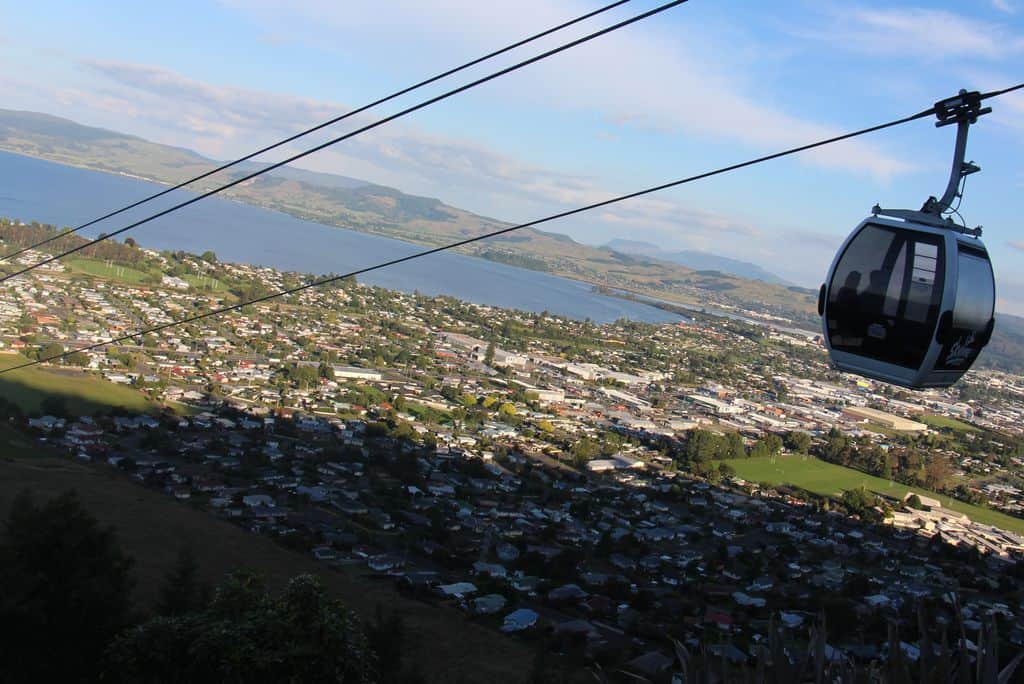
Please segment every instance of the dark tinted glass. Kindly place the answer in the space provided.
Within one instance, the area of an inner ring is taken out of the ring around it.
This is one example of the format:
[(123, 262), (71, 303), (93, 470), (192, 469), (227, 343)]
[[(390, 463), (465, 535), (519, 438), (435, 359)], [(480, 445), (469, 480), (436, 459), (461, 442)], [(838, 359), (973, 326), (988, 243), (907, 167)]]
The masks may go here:
[(830, 343), (834, 349), (909, 368), (919, 368), (929, 348), (938, 318), (942, 295), (944, 248), (940, 236), (869, 224), (861, 229), (843, 252), (830, 284), (826, 315)]
[(967, 370), (981, 351), (985, 331), (993, 317), (995, 295), (993, 274), (990, 261), (984, 251), (960, 245), (958, 256), (957, 294), (953, 310), (952, 327), (936, 367), (942, 370)]

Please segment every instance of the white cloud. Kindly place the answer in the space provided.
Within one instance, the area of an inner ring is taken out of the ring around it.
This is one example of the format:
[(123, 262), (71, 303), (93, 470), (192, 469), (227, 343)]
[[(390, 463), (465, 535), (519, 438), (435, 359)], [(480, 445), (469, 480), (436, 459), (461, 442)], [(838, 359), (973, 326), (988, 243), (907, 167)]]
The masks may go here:
[[(302, 167), (347, 175), (397, 187), (407, 192), (440, 197), (444, 201), (505, 220), (530, 220), (568, 208), (600, 202), (630, 188), (607, 189), (598, 178), (559, 172), (513, 158), (471, 141), (429, 134), (414, 127), (396, 122), (303, 159)], [(276, 138), (347, 110), (343, 105), (197, 82), (166, 70), (142, 65), (93, 61), (87, 67), (105, 78), (107, 85), (86, 90), (67, 88), (54, 95), (64, 108), (92, 115), (88, 122), (142, 135), (160, 142), (192, 148), (217, 159), (239, 156)], [(771, 254), (776, 242), (749, 223), (664, 196), (651, 195), (542, 227), (591, 244), (602, 244), (615, 237), (630, 236), (653, 240), (666, 247), (699, 249), (760, 261)], [(306, 148), (338, 132), (314, 134), (302, 144)]]
[[(674, 24), (670, 33), (657, 23), (661, 18), (625, 28), (485, 86), (486, 92), (515, 104), (526, 102), (547, 110), (591, 114), (596, 112), (620, 126), (742, 143), (767, 151), (840, 134), (840, 128), (789, 113), (756, 94), (758, 81), (747, 73), (757, 65), (756, 49), (715, 50), (714, 60), (707, 55), (708, 40), (700, 26)], [(387, 36), (390, 44), (410, 43), (426, 54), (449, 54), (453, 63), (582, 13), (591, 8), (575, 1), (523, 0), (516, 2), (489, 2), (393, 0), (385, 6), (369, 3), (339, 5), (321, 0), (261, 0), (238, 7), (270, 24), (291, 24), (304, 19), (302, 30), (313, 35), (327, 30), (340, 43), (364, 33)], [(801, 155), (810, 165), (869, 174), (882, 180), (914, 168), (870, 143), (855, 140)], [(516, 53), (518, 60), (621, 19), (622, 14), (605, 16)]]
[(834, 12), (829, 27), (796, 33), (806, 38), (815, 38), (828, 43), (832, 47), (877, 56), (910, 55), (929, 62), (966, 58), (981, 58), (991, 60), (999, 60), (1024, 52), (1024, 38), (1002, 24), (973, 19), (950, 11), (924, 8), (887, 8), (881, 9), (844, 6)]
[[(555, 171), (517, 160), (471, 141), (428, 134), (408, 125), (392, 123), (351, 139), (302, 161), (311, 168), (349, 175), (360, 175), (352, 166), (375, 172), (370, 180), (398, 185), (402, 190), (435, 194), (453, 202), (448, 188), (460, 188), (497, 197), (513, 197), (532, 205), (534, 214), (543, 208), (587, 205), (607, 199), (616, 194), (602, 187), (596, 178)], [(289, 96), (200, 83), (163, 69), (126, 63), (93, 61), (87, 66), (111, 80), (114, 85), (101, 92), (64, 91), (59, 95), (64, 104), (83, 104), (133, 117), (144, 111), (151, 124), (155, 120), (172, 130), (172, 144), (201, 145), (203, 153), (238, 156), (276, 136), (308, 127), (310, 122), (329, 119), (346, 110), (345, 106)], [(609, 223), (657, 231), (678, 232), (681, 228), (752, 235), (757, 233), (752, 227), (716, 214), (660, 198), (644, 197), (606, 211)], [(342, 128), (317, 133), (302, 143), (304, 148), (365, 124), (369, 119), (357, 116)]]
[(1007, 0), (991, 0), (991, 3), (994, 8), (1005, 13), (1010, 14), (1014, 14), (1016, 11), (1015, 7)]

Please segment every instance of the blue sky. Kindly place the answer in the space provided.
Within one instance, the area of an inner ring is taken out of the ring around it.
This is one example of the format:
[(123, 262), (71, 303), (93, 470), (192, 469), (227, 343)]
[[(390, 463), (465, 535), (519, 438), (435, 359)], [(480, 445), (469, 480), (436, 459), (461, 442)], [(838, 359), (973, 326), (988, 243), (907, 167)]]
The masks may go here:
[[(469, 92), (303, 161), (304, 166), (387, 184), (505, 220), (523, 220), (918, 111), (962, 88), (991, 89), (1024, 81), (1024, 0), (919, 3), (692, 0), (683, 6)], [(0, 107), (42, 111), (188, 148), (219, 158), (233, 157), (434, 73), (599, 6), (578, 0), (456, 0), (341, 3), (325, 0), (276, 0), (158, 3), (28, 3), (0, 1)], [(914, 208), (944, 188), (954, 132), (922, 121), (846, 144), (713, 179), (550, 227), (593, 245), (618, 237), (651, 241), (667, 248), (694, 248), (752, 261), (805, 286), (819, 284), (837, 244), (873, 205)], [(1024, 234), (1018, 222), (1024, 208), (1024, 94), (993, 101), (994, 112), (973, 128), (968, 154), (984, 171), (970, 179), (961, 211), (971, 225), (982, 224), (996, 264), (1001, 310), (1024, 314)], [(657, 4), (637, 0), (581, 26), (380, 109), (379, 116)]]

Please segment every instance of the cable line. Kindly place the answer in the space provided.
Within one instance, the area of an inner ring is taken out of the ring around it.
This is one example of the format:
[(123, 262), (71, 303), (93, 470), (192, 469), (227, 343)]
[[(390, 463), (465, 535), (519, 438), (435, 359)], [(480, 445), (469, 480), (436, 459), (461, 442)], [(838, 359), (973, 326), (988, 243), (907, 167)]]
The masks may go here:
[(631, 0), (617, 0), (617, 1), (475, 59), (426, 79), (317, 125), (189, 179), (73, 228), (49, 237), (34, 244), (0, 257), (0, 262), (7, 260), (66, 236), (73, 234), (102, 221), (108, 219), (198, 181), (230, 168), (317, 131), (354, 116), (384, 103), (522, 46), (603, 13), (626, 3)]
[(367, 125), (296, 154), (184, 201), (102, 236), (52, 256), (1, 278), (0, 283), (80, 251), (88, 247), (126, 232), (134, 228), (178, 210), (326, 148), (436, 103), (547, 58), (660, 13), (684, 3), (689, 0), (673, 0), (667, 3), (567, 43), (421, 102)]
[(990, 99), (988, 98), (996, 97), (1019, 90), (1024, 89), (1024, 82), (1019, 84), (1002, 89), (981, 94), (980, 100)]
[(748, 160), (650, 187), (558, 213), (528, 222), (511, 226), (365, 267), (343, 274), (326, 277), (228, 306), (147, 328), (73, 350), (20, 364), (0, 371), (0, 375), (12, 371), (67, 357), (73, 353), (89, 351), (112, 344), (130, 340), (152, 333), (202, 320), (238, 310), (246, 306), (261, 303), (378, 270), (505, 234), (586, 212), (726, 173), (904, 124), (931, 116), (937, 112), (934, 105), (928, 109), (908, 116)]

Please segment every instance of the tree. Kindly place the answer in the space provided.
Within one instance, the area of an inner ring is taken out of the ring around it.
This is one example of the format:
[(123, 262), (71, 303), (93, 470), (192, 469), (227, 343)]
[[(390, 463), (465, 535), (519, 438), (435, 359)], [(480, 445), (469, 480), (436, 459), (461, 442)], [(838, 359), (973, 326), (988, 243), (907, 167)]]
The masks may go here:
[(806, 454), (811, 444), (811, 437), (807, 432), (793, 430), (787, 433), (784, 442), (786, 447), (791, 451), (802, 454)]
[(292, 381), (297, 386), (301, 388), (307, 388), (318, 384), (320, 377), (321, 377), (317, 368), (310, 366), (305, 366), (293, 365), (285, 368), (286, 377)]
[(74, 492), (67, 492), (39, 506), (27, 491), (20, 493), (12, 505), (0, 551), (0, 665), (6, 682), (81, 682), (98, 680), (102, 650), (129, 621), (132, 561), (122, 551), (111, 528), (104, 528), (84, 509)]
[(952, 468), (947, 458), (937, 454), (933, 454), (929, 458), (925, 466), (924, 482), (927, 488), (933, 490), (938, 490), (944, 487), (947, 481), (952, 474)]
[(572, 451), (573, 462), (578, 466), (583, 466), (589, 461), (597, 457), (601, 452), (600, 445), (592, 439), (588, 437), (584, 437), (574, 444)]
[(725, 457), (732, 459), (743, 458), (747, 456), (743, 438), (738, 432), (730, 432), (726, 434), (727, 447)]
[(495, 353), (495, 345), (492, 340), (488, 345), (486, 350), (484, 359), (484, 363), (489, 366), (493, 365), (494, 361)]
[(704, 462), (720, 458), (725, 454), (726, 441), (720, 436), (707, 430), (695, 429), (690, 432), (686, 448), (687, 458), (692, 461)]
[(84, 367), (89, 365), (90, 359), (85, 353), (76, 351), (66, 357), (66, 361), (73, 366)]
[(782, 448), (783, 442), (781, 438), (773, 433), (765, 433), (754, 445), (751, 451), (751, 457), (772, 457), (778, 455)]
[(198, 578), (198, 567), (194, 555), (189, 547), (183, 547), (179, 552), (176, 565), (165, 575), (155, 607), (157, 614), (170, 617), (177, 616), (201, 609), (209, 602), (209, 587)]
[(910, 496), (906, 501), (906, 505), (912, 508), (920, 510), (924, 508), (921, 500), (919, 496), (915, 493)]
[(718, 465), (718, 471), (722, 479), (735, 476), (736, 472), (734, 468), (727, 463), (723, 462)]
[(65, 351), (63, 344), (56, 342), (51, 342), (41, 349), (39, 353), (39, 359), (51, 359), (55, 362), (58, 362), (62, 359), (56, 358), (61, 356)]
[(318, 578), (304, 574), (292, 579), (281, 596), (271, 596), (257, 576), (235, 572), (220, 585), (207, 609), (176, 617), (157, 617), (122, 634), (108, 650), (108, 678), (114, 681), (143, 683), (186, 682), (205, 684), (228, 682), (307, 682), (315, 684), (370, 684), (377, 681), (375, 658), (357, 617), (338, 601), (329, 597)]
[(212, 264), (217, 263), (217, 257), (215, 253), (211, 250), (206, 250), (200, 257), (202, 260)]

